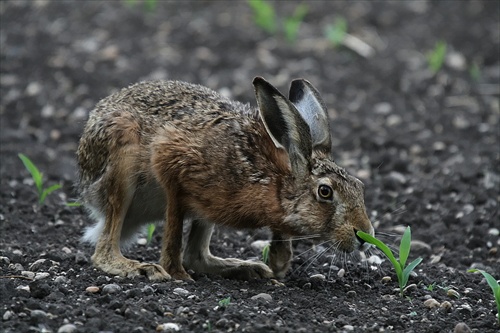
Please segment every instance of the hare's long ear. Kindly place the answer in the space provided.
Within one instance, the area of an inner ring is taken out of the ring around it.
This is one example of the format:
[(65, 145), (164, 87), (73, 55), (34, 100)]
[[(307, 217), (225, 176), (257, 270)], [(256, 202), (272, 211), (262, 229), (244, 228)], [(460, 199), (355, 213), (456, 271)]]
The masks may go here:
[(328, 154), (331, 154), (331, 140), (328, 116), (327, 109), (319, 93), (307, 80), (301, 79), (295, 79), (291, 83), (289, 94), (289, 99), (294, 105), (309, 126), (311, 132), (312, 144), (313, 149), (322, 151)]
[(290, 159), (291, 167), (295, 177), (301, 178), (309, 174), (311, 166), (311, 162), (312, 146), (310, 130), (308, 125), (301, 116), (293, 104), (285, 97), (272, 85), (260, 77), (256, 77), (253, 82), (261, 117), (268, 133), (272, 139), (276, 147), (286, 150)]

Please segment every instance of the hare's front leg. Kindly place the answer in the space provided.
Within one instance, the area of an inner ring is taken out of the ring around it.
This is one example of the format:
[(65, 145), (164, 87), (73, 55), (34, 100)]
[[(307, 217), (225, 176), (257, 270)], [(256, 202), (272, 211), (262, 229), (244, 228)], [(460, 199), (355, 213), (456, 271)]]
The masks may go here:
[(144, 263), (126, 258), (122, 255), (120, 248), (120, 242), (122, 231), (124, 218), (129, 207), (135, 190), (135, 181), (130, 180), (126, 172), (131, 163), (130, 159), (123, 158), (108, 169), (107, 175), (103, 180), (103, 184), (106, 184), (107, 200), (105, 207), (105, 216), (104, 227), (97, 241), (96, 247), (92, 259), (95, 266), (107, 273), (117, 275), (128, 277), (133, 277), (141, 275), (145, 275), (151, 280), (166, 280), (171, 278), (167, 273), (160, 265), (148, 263)]
[(167, 206), (166, 221), (164, 229), (162, 248), (160, 263), (173, 278), (180, 280), (191, 280), (190, 275), (185, 270), (182, 264), (182, 248), (183, 226), (184, 213), (181, 207), (177, 201), (178, 195), (176, 191), (168, 189), (166, 194), (167, 200)]
[(273, 272), (275, 277), (280, 279), (284, 277), (289, 268), (291, 263), (292, 253), (291, 240), (283, 235), (277, 232), (273, 232), (273, 237), (270, 245), (269, 258), (269, 265)]
[(212, 255), (209, 250), (210, 239), (213, 231), (213, 224), (203, 222), (195, 219), (192, 224), (188, 239), (184, 253), (184, 266), (197, 272), (222, 276), (228, 278), (247, 280), (254, 278), (270, 278), (274, 276), (268, 266), (261, 262), (248, 261), (231, 258), (224, 259)]

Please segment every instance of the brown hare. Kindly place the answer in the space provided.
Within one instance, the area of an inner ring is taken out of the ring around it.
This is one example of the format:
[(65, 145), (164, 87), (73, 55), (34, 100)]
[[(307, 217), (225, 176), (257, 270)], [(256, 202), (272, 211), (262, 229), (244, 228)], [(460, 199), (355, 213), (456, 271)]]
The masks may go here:
[[(292, 81), (288, 99), (263, 78), (258, 77), (253, 80), (258, 108), (232, 101), (202, 86), (174, 81), (146, 82), (135, 84), (101, 100), (91, 113), (80, 142), (77, 155), (80, 172), (79, 185), (82, 201), (97, 223), (86, 230), (83, 240), (96, 244), (92, 259), (94, 265), (107, 273), (130, 277), (145, 275), (151, 280), (174, 279), (191, 279), (186, 270), (240, 279), (284, 277), (290, 265), (292, 254), (290, 237), (313, 236), (330, 243), (339, 251), (365, 250), (368, 246), (355, 235), (359, 229), (373, 235), (374, 231), (365, 209), (363, 184), (334, 163), (331, 153), (331, 143), (327, 110), (318, 92), (308, 81), (301, 79)], [(209, 246), (214, 224), (240, 228), (268, 227), (273, 233), (269, 256), (269, 267), (261, 262), (217, 258), (210, 253)], [(160, 264), (144, 263), (126, 258), (121, 254), (121, 246), (146, 224), (165, 220)], [(183, 222), (192, 220), (191, 228), (183, 249)]]

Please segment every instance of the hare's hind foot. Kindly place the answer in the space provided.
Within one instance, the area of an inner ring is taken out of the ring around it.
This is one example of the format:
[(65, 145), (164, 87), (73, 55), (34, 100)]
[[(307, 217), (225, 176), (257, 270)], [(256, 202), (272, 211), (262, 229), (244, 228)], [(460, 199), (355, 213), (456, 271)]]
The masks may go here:
[(152, 281), (157, 281), (170, 280), (171, 276), (166, 272), (164, 268), (157, 264), (149, 263), (142, 263), (138, 261), (125, 258), (123, 255), (119, 254), (112, 256), (104, 255), (96, 252), (92, 257), (92, 259), (94, 266), (109, 274), (117, 275), (125, 277), (132, 278), (139, 276), (145, 276)]
[(212, 275), (218, 275), (226, 278), (243, 280), (260, 279), (273, 278), (273, 272), (265, 263), (246, 260), (241, 260), (233, 258), (220, 258), (209, 254), (194, 261), (185, 261), (184, 264), (187, 268), (199, 273), (204, 273)]

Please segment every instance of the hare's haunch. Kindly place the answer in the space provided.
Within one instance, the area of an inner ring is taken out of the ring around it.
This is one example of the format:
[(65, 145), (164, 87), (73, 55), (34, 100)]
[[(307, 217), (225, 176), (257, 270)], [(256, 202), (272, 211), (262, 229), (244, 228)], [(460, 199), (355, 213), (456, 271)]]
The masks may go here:
[[(373, 235), (374, 231), (366, 213), (362, 183), (333, 162), (328, 118), (326, 108), (318, 92), (308, 81), (301, 79), (292, 81), (288, 99), (261, 77), (253, 80), (258, 105), (256, 109), (223, 97), (205, 87), (176, 81), (137, 83), (100, 101), (90, 115), (78, 147), (78, 162), (80, 170), (79, 188), (83, 202), (98, 223), (87, 229), (83, 239), (95, 244), (94, 265), (107, 273), (128, 276), (147, 275), (151, 280), (191, 278), (185, 269), (240, 279), (283, 277), (289, 268), (292, 255), (290, 237), (317, 235), (319, 239), (330, 241), (335, 249), (342, 251), (365, 250), (367, 245), (357, 238), (355, 232), (361, 230)], [(268, 227), (273, 233), (269, 257), (269, 268), (265, 263), (215, 257), (208, 250), (214, 223), (242, 229)], [(164, 230), (160, 264), (143, 263), (125, 258), (119, 248), (136, 233), (142, 225), (164, 220)], [(186, 219), (192, 219), (191, 229), (183, 249), (183, 224)]]

